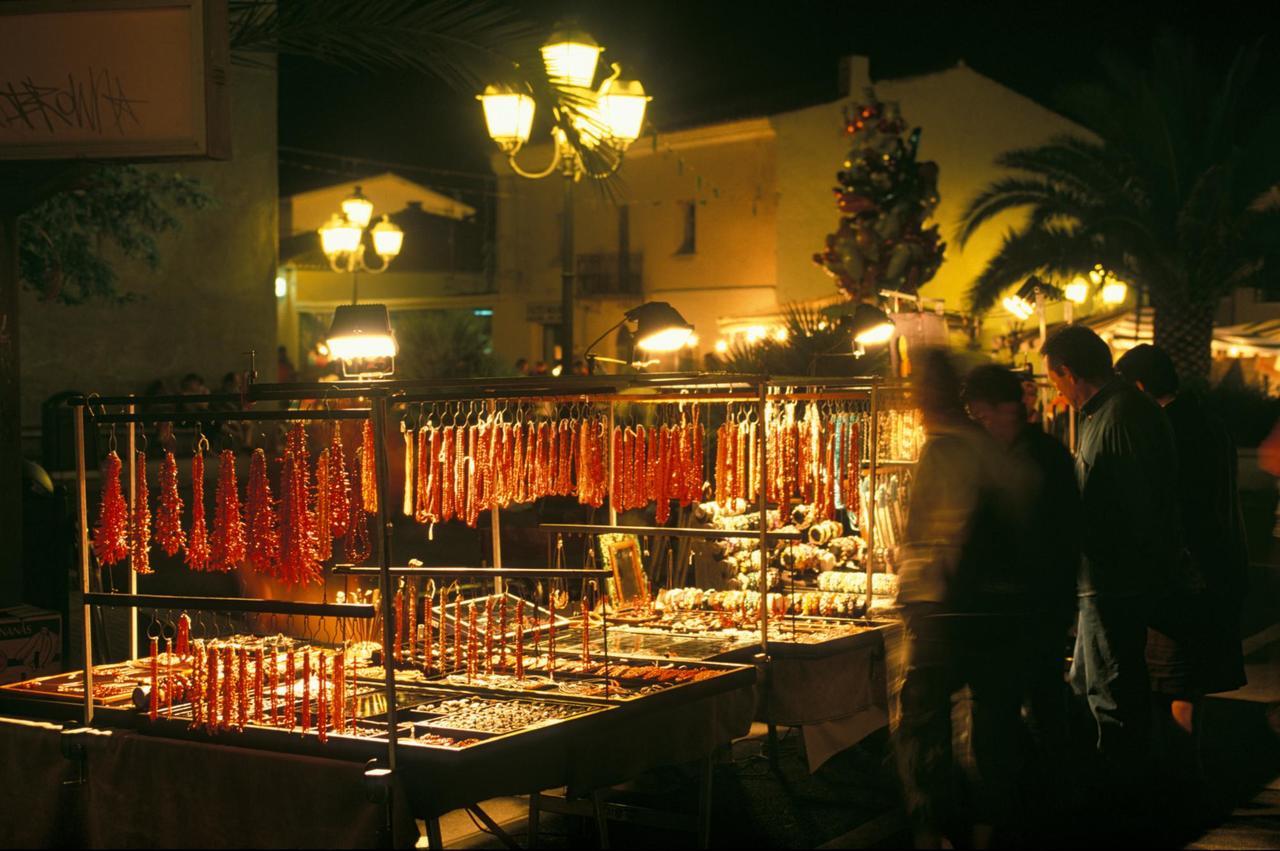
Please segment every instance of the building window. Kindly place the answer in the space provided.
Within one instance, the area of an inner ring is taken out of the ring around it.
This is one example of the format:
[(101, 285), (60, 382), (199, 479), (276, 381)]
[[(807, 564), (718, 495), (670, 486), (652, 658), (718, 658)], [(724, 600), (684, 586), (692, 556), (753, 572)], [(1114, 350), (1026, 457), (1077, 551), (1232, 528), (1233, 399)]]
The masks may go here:
[(683, 204), (683, 241), (675, 254), (696, 254), (696, 202), (691, 201)]

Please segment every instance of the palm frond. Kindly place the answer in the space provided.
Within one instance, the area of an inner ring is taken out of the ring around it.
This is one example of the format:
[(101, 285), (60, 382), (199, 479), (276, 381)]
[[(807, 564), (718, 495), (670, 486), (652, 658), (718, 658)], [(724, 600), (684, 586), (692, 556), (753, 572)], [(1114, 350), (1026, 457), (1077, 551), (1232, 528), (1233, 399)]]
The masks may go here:
[(1005, 233), (1001, 246), (972, 284), (968, 292), (971, 309), (976, 313), (984, 312), (992, 307), (1006, 290), (1034, 274), (1063, 277), (1086, 273), (1098, 262), (1110, 260), (1109, 268), (1122, 269), (1121, 262), (1100, 238), (1085, 231), (1051, 227), (1011, 230)]
[(956, 238), (962, 247), (984, 225), (1004, 212), (1028, 207), (1038, 212), (1038, 218), (1046, 220), (1054, 215), (1078, 215), (1081, 205), (1072, 201), (1061, 188), (1046, 180), (1020, 177), (1002, 179), (992, 183), (971, 200), (962, 215), (960, 223), (956, 231)]
[(516, 59), (532, 50), (538, 31), (508, 8), (487, 0), (375, 0), (359, 3), (329, 0), (278, 3), (274, 0), (230, 0), (232, 54), (238, 61), (251, 61), (255, 51), (302, 56), (340, 67), (359, 70), (404, 69), (428, 72), (461, 89), (475, 92), (488, 82), (515, 82), (520, 76)]

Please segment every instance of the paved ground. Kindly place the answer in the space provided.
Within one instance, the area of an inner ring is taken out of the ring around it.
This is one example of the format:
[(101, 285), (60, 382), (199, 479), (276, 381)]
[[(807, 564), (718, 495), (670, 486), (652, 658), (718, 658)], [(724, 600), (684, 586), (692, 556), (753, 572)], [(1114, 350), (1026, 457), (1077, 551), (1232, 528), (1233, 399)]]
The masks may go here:
[[(1073, 847), (1086, 843), (1093, 847), (1164, 847), (1258, 849), (1280, 847), (1280, 630), (1279, 626), (1253, 638), (1248, 659), (1249, 687), (1210, 699), (1205, 706), (1205, 756), (1207, 783), (1190, 801), (1156, 801), (1153, 810), (1122, 825), (1064, 824), (1061, 835), (1039, 842), (1052, 847)], [(808, 774), (798, 735), (784, 736), (777, 773), (761, 757), (764, 729), (758, 726), (751, 736), (733, 744), (732, 760), (716, 765), (712, 836), (713, 847), (824, 848), (892, 848), (909, 843), (888, 758), (887, 736), (877, 735), (826, 763), (816, 774)], [(693, 774), (670, 769), (644, 778), (625, 793), (631, 802), (690, 812), (697, 797)], [(610, 841), (614, 847), (695, 847), (692, 836), (614, 822), (610, 826)], [(580, 820), (543, 815), (542, 846), (556, 848), (589, 847), (597, 845), (592, 826)], [(462, 810), (444, 817), (442, 829), (447, 847), (493, 849), (505, 847)], [(526, 842), (527, 798), (506, 798), (483, 803), (484, 810), (522, 845)]]

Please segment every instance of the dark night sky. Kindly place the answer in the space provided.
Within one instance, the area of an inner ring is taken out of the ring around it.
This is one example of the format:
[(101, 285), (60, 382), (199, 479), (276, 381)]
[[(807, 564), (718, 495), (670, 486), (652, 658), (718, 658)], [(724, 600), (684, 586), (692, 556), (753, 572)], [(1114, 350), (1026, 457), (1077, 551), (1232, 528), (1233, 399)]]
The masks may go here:
[[(1115, 51), (1141, 61), (1154, 34), (1165, 28), (1192, 34), (1207, 60), (1224, 63), (1239, 46), (1260, 35), (1268, 36), (1262, 75), (1278, 83), (1275, 26), (1253, 5), (1076, 0), (925, 3), (884, 0), (877, 3), (738, 0), (638, 0), (590, 3), (583, 0), (519, 0), (512, 4), (526, 17), (550, 27), (561, 16), (574, 14), (607, 50), (605, 57), (622, 63), (626, 76), (640, 79), (654, 99), (649, 116), (659, 131), (704, 121), (777, 111), (836, 98), (838, 58), (851, 53), (870, 55), (873, 78), (922, 73), (951, 66), (962, 59), (973, 68), (1053, 108), (1061, 85), (1097, 76), (1102, 52)], [(285, 57), (280, 74), (280, 145), (465, 172), (484, 171), (491, 148), (473, 92), (459, 92), (430, 77), (403, 73), (357, 74)], [(280, 180), (283, 193), (339, 179), (365, 166), (311, 161), (312, 169), (296, 168), (297, 157), (282, 153)], [(412, 176), (443, 187), (475, 185), (463, 177), (425, 173)], [(316, 164), (343, 174), (315, 170)]]

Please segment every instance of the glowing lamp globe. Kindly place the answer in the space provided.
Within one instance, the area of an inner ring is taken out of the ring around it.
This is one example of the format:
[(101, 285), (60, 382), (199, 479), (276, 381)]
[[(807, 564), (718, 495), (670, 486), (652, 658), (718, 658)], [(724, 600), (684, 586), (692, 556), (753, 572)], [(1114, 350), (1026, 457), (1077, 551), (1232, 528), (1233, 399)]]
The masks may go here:
[(611, 137), (627, 146), (633, 142), (640, 136), (648, 103), (652, 98), (646, 95), (640, 81), (625, 81), (610, 79), (603, 84), (597, 99), (601, 120)]
[(381, 257), (389, 261), (397, 256), (401, 252), (404, 236), (403, 231), (384, 214), (380, 222), (371, 231), (375, 252)]
[(1108, 275), (1102, 289), (1102, 299), (1104, 303), (1111, 305), (1117, 305), (1123, 303), (1127, 296), (1127, 285), (1113, 276)]
[(514, 91), (509, 88), (490, 85), (477, 98), (482, 103), (489, 135), (503, 150), (513, 150), (528, 141), (536, 106), (533, 98), (527, 94)]
[(364, 196), (358, 184), (353, 193), (341, 202), (341, 207), (343, 214), (349, 222), (361, 229), (367, 227), (371, 218), (373, 210), (373, 204), (368, 198)]
[(322, 250), (327, 257), (332, 258), (340, 254), (348, 254), (356, 251), (360, 244), (361, 236), (361, 228), (350, 221), (335, 214), (318, 230), (321, 240)]
[(1078, 276), (1065, 286), (1063, 292), (1066, 299), (1075, 304), (1081, 304), (1085, 302), (1088, 296), (1089, 285), (1083, 276)]
[(594, 79), (599, 55), (603, 49), (591, 35), (575, 26), (562, 24), (557, 26), (546, 43), (540, 49), (548, 77), (555, 84), (589, 89)]

